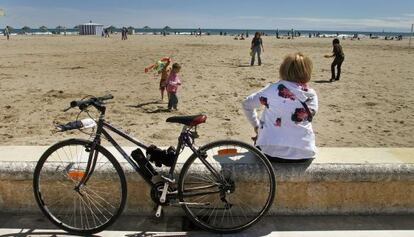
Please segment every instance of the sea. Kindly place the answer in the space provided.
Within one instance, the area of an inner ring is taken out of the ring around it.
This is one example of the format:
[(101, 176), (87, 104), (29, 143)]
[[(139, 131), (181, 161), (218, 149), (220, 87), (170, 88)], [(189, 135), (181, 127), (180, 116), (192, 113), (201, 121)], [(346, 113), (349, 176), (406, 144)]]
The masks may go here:
[[(401, 36), (405, 38), (410, 37), (411, 33), (407, 32), (391, 32), (383, 31), (379, 32), (361, 31), (345, 31), (337, 30), (339, 31), (313, 30), (293, 30), (296, 36), (307, 37), (312, 36), (326, 37), (342, 36), (347, 36), (351, 37), (355, 36), (362, 37), (366, 36), (379, 37), (394, 37)], [(286, 36), (292, 32), (292, 28), (288, 30), (284, 29), (275, 29), (271, 30), (267, 29), (201, 29), (202, 35), (229, 35), (231, 36), (245, 34), (252, 35), (256, 32), (260, 32), (265, 35), (272, 36)], [(173, 28), (166, 29), (160, 28), (134, 28), (135, 34), (163, 34), (164, 32), (167, 34), (189, 35), (199, 33), (200, 29), (180, 28), (175, 29)], [(26, 33), (27, 34), (62, 34), (64, 31), (63, 29), (50, 29), (44, 30), (34, 28), (25, 30), (19, 29), (12, 29), (11, 33), (20, 34)], [(65, 31), (69, 34), (78, 34), (78, 29), (74, 28), (67, 28)], [(121, 28), (113, 28), (111, 32), (121, 32)], [(4, 29), (0, 29), (1, 33), (5, 30)]]

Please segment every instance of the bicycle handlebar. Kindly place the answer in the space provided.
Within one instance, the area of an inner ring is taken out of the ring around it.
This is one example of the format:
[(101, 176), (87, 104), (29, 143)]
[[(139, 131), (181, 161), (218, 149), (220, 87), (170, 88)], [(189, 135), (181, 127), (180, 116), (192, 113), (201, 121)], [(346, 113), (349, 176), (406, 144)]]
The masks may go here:
[(103, 105), (105, 100), (113, 99), (114, 98), (113, 95), (109, 94), (101, 97), (92, 97), (86, 100), (84, 100), (74, 101), (70, 102), (70, 106), (68, 108), (64, 109), (64, 113), (65, 112), (72, 108), (77, 107), (81, 110), (83, 110), (90, 106), (91, 105), (98, 109), (99, 110), (101, 110), (102, 106)]

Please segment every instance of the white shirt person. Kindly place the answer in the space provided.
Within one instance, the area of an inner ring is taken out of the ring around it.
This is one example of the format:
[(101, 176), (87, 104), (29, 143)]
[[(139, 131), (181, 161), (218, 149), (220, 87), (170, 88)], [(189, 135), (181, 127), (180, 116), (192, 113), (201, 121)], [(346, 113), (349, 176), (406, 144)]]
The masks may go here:
[[(249, 121), (254, 128), (257, 134), (256, 144), (269, 159), (280, 162), (304, 162), (314, 157), (316, 153), (315, 136), (312, 126), (312, 119), (318, 109), (318, 100), (316, 92), (308, 86), (312, 71), (312, 63), (310, 59), (302, 54), (298, 53), (286, 56), (280, 68), (279, 73), (282, 80), (271, 84), (259, 91), (249, 96), (241, 103), (246, 116)], [(256, 109), (261, 106), (265, 106), (260, 119), (257, 116)]]

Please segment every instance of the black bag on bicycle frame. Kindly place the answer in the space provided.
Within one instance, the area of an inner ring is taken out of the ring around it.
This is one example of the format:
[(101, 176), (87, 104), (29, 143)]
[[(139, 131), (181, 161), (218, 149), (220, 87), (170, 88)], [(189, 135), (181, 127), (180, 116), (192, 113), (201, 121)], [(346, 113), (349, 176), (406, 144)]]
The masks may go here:
[(158, 174), (157, 173), (154, 169), (153, 167), (146, 158), (144, 154), (140, 148), (138, 148), (133, 151), (132, 150), (131, 156), (138, 164), (141, 169), (141, 170), (146, 177), (150, 179), (154, 176)]
[(170, 167), (173, 165), (175, 158), (176, 152), (174, 147), (169, 147), (168, 149), (164, 150), (163, 150), (159, 148), (154, 145), (150, 145), (146, 150), (147, 158), (152, 162), (158, 167), (160, 167), (163, 165)]

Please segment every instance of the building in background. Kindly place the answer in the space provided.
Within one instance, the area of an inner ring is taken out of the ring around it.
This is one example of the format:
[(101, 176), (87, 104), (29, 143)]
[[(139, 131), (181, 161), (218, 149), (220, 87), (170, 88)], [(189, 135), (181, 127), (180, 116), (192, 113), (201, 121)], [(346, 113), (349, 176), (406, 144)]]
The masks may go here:
[(104, 29), (104, 26), (101, 24), (89, 22), (90, 23), (87, 23), (79, 25), (79, 34), (82, 35), (96, 35), (101, 36)]

